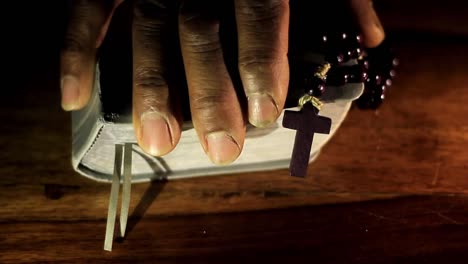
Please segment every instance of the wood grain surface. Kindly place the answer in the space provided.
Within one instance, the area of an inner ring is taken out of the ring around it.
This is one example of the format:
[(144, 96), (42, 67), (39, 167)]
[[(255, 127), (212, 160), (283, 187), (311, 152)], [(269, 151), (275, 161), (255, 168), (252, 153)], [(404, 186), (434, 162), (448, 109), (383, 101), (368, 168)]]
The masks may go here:
[(362, 111), (353, 107), (342, 126), (309, 169), (310, 175), (304, 179), (291, 177), (286, 170), (216, 176), (168, 182), (133, 185), (127, 239), (114, 242), (114, 249), (111, 253), (102, 251), (110, 185), (91, 182), (72, 171), (70, 160), (70, 116), (59, 109), (58, 67), (53, 46), (48, 56), (40, 53), (22, 73), (24, 78), (9, 74), (6, 78), (13, 81), (0, 106), (1, 131), (0, 154), (0, 263), (108, 263), (172, 262), (183, 263), (243, 263), (247, 262), (326, 263), (468, 263), (468, 38), (399, 33), (394, 31), (394, 44), (401, 61), (399, 74), (382, 108), (377, 111)]

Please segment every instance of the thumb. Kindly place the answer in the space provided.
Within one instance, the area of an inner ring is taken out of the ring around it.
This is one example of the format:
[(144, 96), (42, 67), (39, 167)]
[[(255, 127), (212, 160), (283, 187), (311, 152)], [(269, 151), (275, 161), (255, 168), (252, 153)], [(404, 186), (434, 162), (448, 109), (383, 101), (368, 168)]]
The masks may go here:
[(372, 0), (351, 0), (351, 7), (360, 29), (362, 33), (363, 42), (366, 47), (371, 48), (378, 46), (385, 38), (385, 32), (373, 6)]

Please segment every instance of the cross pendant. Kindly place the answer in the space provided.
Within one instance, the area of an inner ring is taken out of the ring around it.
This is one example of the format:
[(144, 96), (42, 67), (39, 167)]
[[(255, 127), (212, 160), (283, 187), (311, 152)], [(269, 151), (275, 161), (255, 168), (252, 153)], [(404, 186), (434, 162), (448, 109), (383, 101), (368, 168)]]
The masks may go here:
[(314, 133), (328, 134), (330, 133), (331, 125), (331, 118), (320, 116), (318, 114), (318, 109), (314, 107), (311, 103), (306, 103), (300, 111), (285, 111), (283, 122), (283, 127), (297, 130), (290, 164), (290, 175), (298, 177), (306, 177), (309, 161), (311, 148), (313, 141)]

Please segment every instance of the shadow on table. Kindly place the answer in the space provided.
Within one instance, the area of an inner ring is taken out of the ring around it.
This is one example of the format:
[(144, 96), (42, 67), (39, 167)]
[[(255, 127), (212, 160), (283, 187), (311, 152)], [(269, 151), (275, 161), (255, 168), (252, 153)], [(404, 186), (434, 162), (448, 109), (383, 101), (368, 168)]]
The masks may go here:
[[(143, 217), (150, 206), (162, 191), (166, 184), (167, 180), (160, 180), (158, 181), (152, 181), (148, 188), (133, 211), (129, 217), (127, 226), (126, 231), (126, 236), (131, 233), (134, 228)], [(125, 240), (125, 237), (117, 237), (114, 242), (121, 243)]]

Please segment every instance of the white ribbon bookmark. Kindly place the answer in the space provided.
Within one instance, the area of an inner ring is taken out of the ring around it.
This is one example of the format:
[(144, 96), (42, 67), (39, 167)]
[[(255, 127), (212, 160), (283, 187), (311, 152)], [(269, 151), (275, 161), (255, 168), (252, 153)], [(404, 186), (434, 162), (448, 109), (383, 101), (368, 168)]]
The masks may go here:
[(131, 189), (131, 185), (132, 151), (132, 143), (126, 143), (124, 149), (124, 175), (122, 191), (122, 200), (120, 216), (120, 229), (121, 237), (124, 237), (127, 224), (129, 208), (130, 204)]
[(131, 179), (132, 157), (132, 144), (127, 142), (124, 146), (120, 145), (115, 145), (115, 156), (114, 173), (112, 178), (112, 182), (109, 203), (107, 221), (104, 246), (104, 250), (108, 251), (112, 251), (112, 245), (114, 237), (114, 233), (118, 199), (119, 193), (122, 168), (122, 152), (123, 154), (123, 173), (122, 200), (120, 215), (120, 236), (124, 238), (127, 223), (130, 202), (131, 188)]

